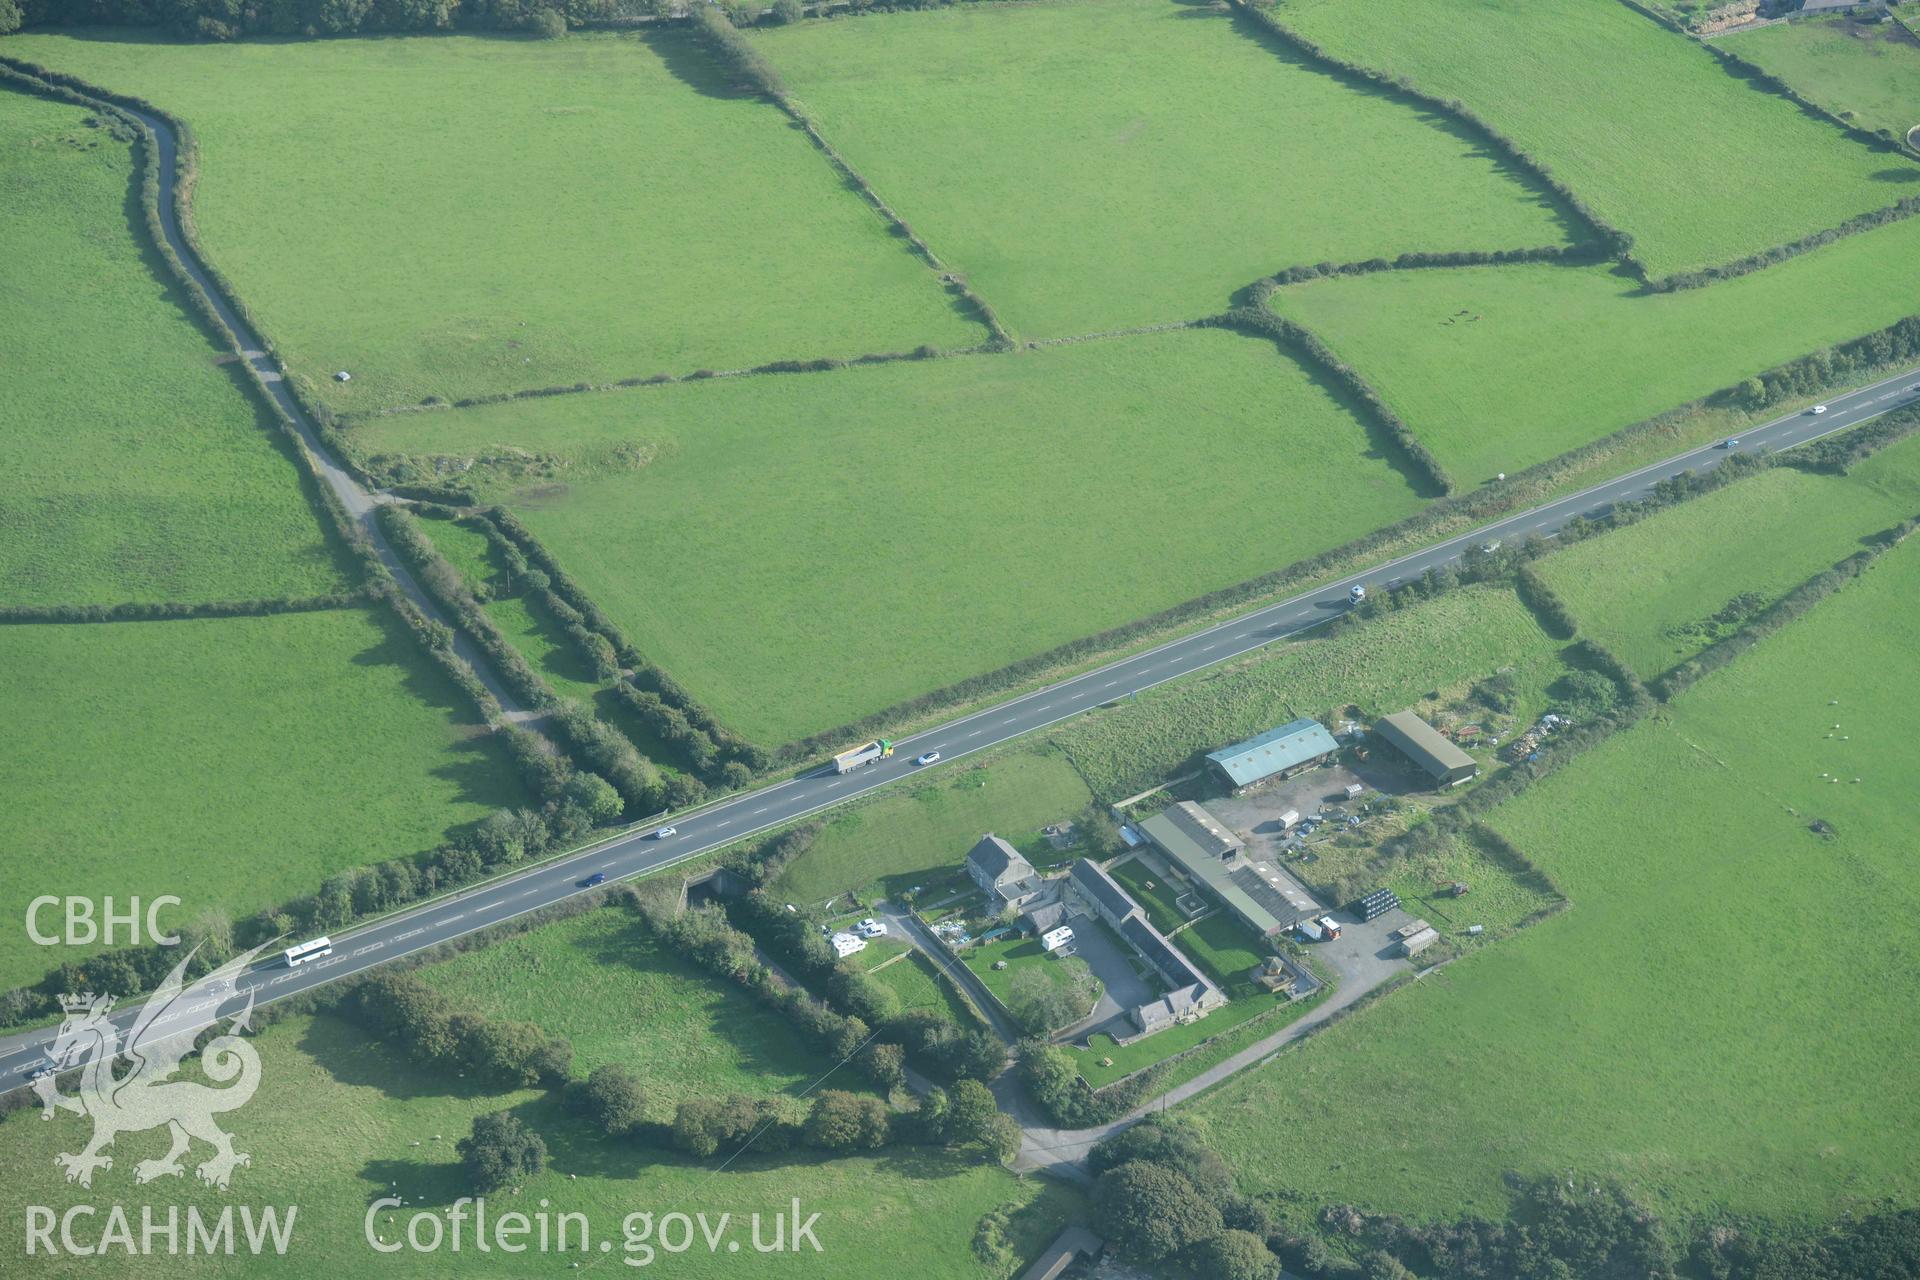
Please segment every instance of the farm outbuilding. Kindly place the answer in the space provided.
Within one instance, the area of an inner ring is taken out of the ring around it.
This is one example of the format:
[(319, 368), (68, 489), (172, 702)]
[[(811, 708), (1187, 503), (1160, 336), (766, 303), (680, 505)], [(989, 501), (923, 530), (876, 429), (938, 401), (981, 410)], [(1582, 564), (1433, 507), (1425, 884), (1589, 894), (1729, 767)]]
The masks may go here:
[(1319, 909), (1310, 896), (1285, 873), (1269, 862), (1255, 862), (1244, 857), (1245, 844), (1199, 804), (1181, 801), (1142, 823), (1141, 830), (1176, 868), (1205, 888), (1257, 934), (1264, 937), (1278, 933), (1303, 914)]
[(1331, 734), (1323, 725), (1311, 719), (1300, 718), (1270, 730), (1251, 739), (1209, 753), (1206, 758), (1210, 766), (1236, 794), (1278, 779), (1285, 778), (1326, 761), (1338, 748)]
[(1400, 939), (1399, 945), (1403, 955), (1410, 958), (1419, 954), (1438, 941), (1437, 931), (1430, 927), (1425, 927), (1409, 934)]
[(1387, 715), (1374, 724), (1374, 732), (1420, 770), (1442, 785), (1457, 785), (1472, 778), (1477, 771), (1478, 765), (1471, 757), (1424, 720), (1409, 710)]

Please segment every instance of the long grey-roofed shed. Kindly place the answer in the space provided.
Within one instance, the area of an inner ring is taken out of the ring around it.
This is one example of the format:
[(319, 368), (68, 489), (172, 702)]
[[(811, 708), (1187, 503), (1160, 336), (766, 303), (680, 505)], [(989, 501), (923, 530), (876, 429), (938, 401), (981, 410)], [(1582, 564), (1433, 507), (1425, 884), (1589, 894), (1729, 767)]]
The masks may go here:
[(1374, 732), (1396, 749), (1413, 764), (1441, 784), (1454, 785), (1472, 778), (1479, 768), (1473, 758), (1410, 710), (1391, 714), (1374, 723)]

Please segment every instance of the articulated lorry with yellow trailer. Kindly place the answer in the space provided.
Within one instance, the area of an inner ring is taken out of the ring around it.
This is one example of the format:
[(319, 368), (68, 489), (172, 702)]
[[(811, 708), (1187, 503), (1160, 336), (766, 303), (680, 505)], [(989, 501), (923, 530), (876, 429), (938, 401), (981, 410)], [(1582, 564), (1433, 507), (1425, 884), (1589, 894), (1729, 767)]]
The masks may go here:
[(861, 766), (890, 757), (894, 754), (894, 746), (891, 740), (877, 739), (861, 746), (842, 752), (833, 757), (833, 765), (836, 773), (843, 774)]

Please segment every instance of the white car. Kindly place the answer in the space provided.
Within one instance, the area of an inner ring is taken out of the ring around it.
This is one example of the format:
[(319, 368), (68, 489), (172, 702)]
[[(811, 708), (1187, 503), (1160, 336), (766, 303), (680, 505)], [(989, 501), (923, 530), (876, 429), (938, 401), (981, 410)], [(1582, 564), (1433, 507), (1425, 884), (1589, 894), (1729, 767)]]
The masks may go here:
[(1723, 450), (1730, 450), (1739, 446), (1741, 440), (1737, 437), (1730, 437), (1723, 440), (1718, 447)]
[(1813, 414), (1818, 415), (1826, 413), (1828, 408), (1825, 404), (1817, 404), (1810, 410)]
[(939, 761), (942, 757), (940, 751), (932, 751), (921, 754), (914, 759), (914, 763), (918, 766), (926, 766)]
[(1350, 602), (1358, 604), (1366, 599), (1366, 588), (1361, 585), (1356, 585), (1350, 589), (1349, 596)]
[(652, 833), (650, 838), (657, 840), (667, 838), (677, 834), (677, 827), (671, 826), (665, 826), (656, 830)]
[(858, 922), (857, 931), (864, 937), (872, 938), (886, 935), (888, 931), (887, 923), (870, 917)]

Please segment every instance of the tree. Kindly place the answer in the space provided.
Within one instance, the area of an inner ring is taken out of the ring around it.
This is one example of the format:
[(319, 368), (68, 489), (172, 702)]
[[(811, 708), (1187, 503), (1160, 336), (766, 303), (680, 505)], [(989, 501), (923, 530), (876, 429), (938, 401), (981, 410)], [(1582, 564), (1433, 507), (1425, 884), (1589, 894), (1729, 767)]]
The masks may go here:
[(1167, 1260), (1182, 1250), (1223, 1232), (1223, 1218), (1182, 1173), (1141, 1161), (1130, 1161), (1101, 1175), (1096, 1191), (1096, 1217), (1099, 1230), (1127, 1259), (1149, 1264)]
[(991, 1149), (995, 1144), (994, 1119), (1001, 1114), (997, 1102), (988, 1088), (977, 1080), (963, 1079), (955, 1084), (949, 1094), (946, 1122), (946, 1142), (952, 1146), (982, 1145)]
[(772, 7), (772, 14), (775, 22), (782, 25), (787, 25), (799, 22), (804, 16), (804, 10), (800, 0), (774, 0)]
[(543, 1031), (533, 1024), (506, 1020), (497, 1021), (460, 1014), (455, 1018), (466, 1022), (459, 1055), (468, 1068), (486, 1077), (512, 1087), (528, 1087), (540, 1082), (540, 1070), (535, 1061), (547, 1042)]
[(817, 1095), (804, 1126), (804, 1136), (809, 1145), (825, 1150), (840, 1152), (875, 1149), (885, 1144), (889, 1130), (889, 1111), (881, 1100), (870, 1095), (861, 1095), (835, 1090), (827, 1090)]
[(863, 1056), (862, 1065), (869, 1078), (882, 1088), (890, 1091), (900, 1087), (905, 1083), (905, 1052), (900, 1045), (888, 1042), (880, 1042), (869, 1045)]
[(568, 1095), (568, 1102), (593, 1124), (611, 1137), (627, 1136), (645, 1121), (645, 1095), (641, 1080), (622, 1064), (611, 1063), (595, 1068), (585, 1080), (575, 1085)]
[(1008, 988), (1007, 1007), (1029, 1032), (1040, 1034), (1068, 1024), (1086, 1015), (1098, 997), (1099, 985), (1086, 962), (1078, 957), (1068, 957), (1053, 962), (1030, 966), (1013, 975)]
[(984, 1142), (986, 1150), (1002, 1163), (1011, 1159), (1019, 1153), (1023, 1139), (1023, 1131), (1020, 1124), (1014, 1117), (1003, 1112), (997, 1112)]
[(1768, 402), (1770, 398), (1766, 385), (1757, 377), (1750, 377), (1741, 383), (1737, 393), (1739, 400), (1746, 408), (1753, 409), (1763, 408)]
[(545, 1167), (547, 1148), (542, 1138), (509, 1112), (499, 1111), (482, 1115), (475, 1120), (471, 1134), (456, 1144), (456, 1151), (464, 1163), (474, 1189), (483, 1195), (539, 1173)]
[(1396, 1257), (1383, 1251), (1375, 1251), (1367, 1257), (1363, 1265), (1366, 1280), (1418, 1280)]
[(567, 34), (568, 26), (564, 14), (553, 8), (542, 8), (535, 11), (528, 20), (528, 29), (543, 39), (553, 39), (563, 37)]
[(1279, 1270), (1279, 1263), (1261, 1238), (1246, 1231), (1230, 1229), (1201, 1241), (1190, 1250), (1191, 1264), (1193, 1271), (1212, 1280), (1274, 1280)]
[(0, 35), (8, 34), (19, 29), (22, 24), (23, 14), (15, 0), (0, 0)]
[(1097, 1176), (1132, 1161), (1143, 1161), (1180, 1172), (1206, 1199), (1218, 1203), (1235, 1195), (1233, 1176), (1218, 1155), (1204, 1143), (1184, 1119), (1156, 1115), (1100, 1143), (1088, 1156), (1088, 1170)]

